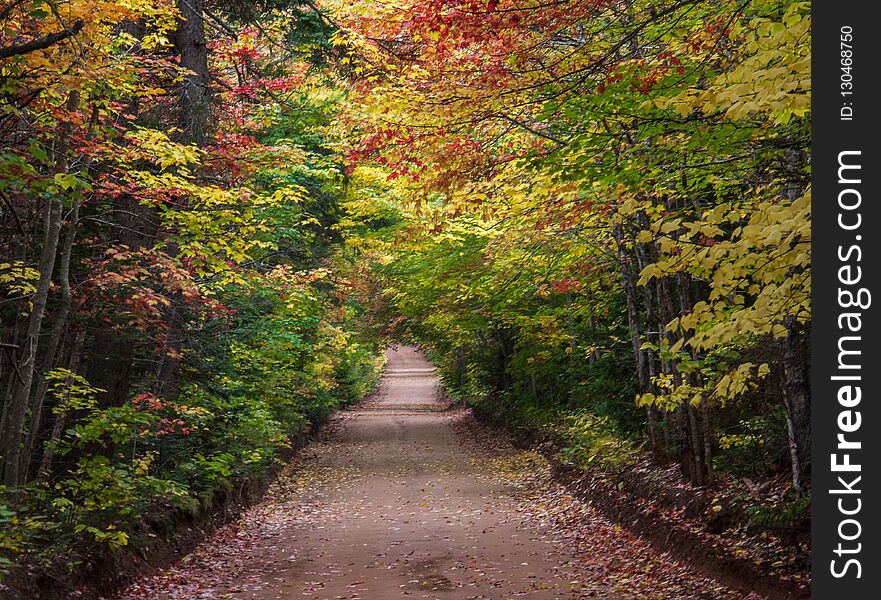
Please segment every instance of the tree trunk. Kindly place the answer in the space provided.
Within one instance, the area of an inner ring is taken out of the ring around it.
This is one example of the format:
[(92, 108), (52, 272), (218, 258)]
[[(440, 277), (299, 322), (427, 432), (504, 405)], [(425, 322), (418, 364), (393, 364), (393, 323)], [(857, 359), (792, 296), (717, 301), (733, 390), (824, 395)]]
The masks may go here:
[(617, 256), (625, 292), (627, 305), (628, 326), (630, 331), (632, 349), (634, 357), (639, 393), (646, 393), (649, 389), (649, 381), (647, 375), (644, 353), (641, 349), (642, 344), (641, 329), (639, 320), (638, 297), (630, 262), (623, 239), (623, 227), (616, 224), (613, 228), (613, 236), (617, 244)]
[(796, 494), (801, 494), (805, 488), (805, 481), (809, 478), (810, 444), (810, 393), (805, 371), (805, 365), (801, 355), (801, 333), (795, 316), (788, 316), (783, 320), (788, 331), (783, 350), (783, 397), (786, 410), (793, 486)]
[(156, 384), (153, 392), (159, 397), (171, 400), (177, 399), (180, 388), (180, 360), (184, 327), (183, 319), (179, 308), (174, 305), (166, 322), (168, 326), (168, 331), (166, 335), (159, 361)]
[[(702, 486), (706, 483), (711, 469), (705, 450), (708, 446), (707, 433), (702, 426), (703, 419), (698, 421), (697, 408), (689, 402), (688, 408), (692, 451), (695, 463), (695, 485)], [(681, 316), (691, 312), (693, 305), (691, 294), (691, 280), (688, 274), (680, 272), (676, 274), (677, 287), (680, 305), (679, 315)], [(699, 384), (696, 373), (687, 373), (682, 376), (687, 383), (695, 387)], [(705, 398), (701, 405), (701, 409), (706, 409)], [(688, 348), (689, 355), (694, 359), (694, 353)], [(688, 334), (683, 334), (686, 338)]]
[(179, 89), (178, 123), (181, 130), (183, 140), (199, 144), (204, 141), (210, 121), (210, 76), (208, 68), (208, 50), (204, 30), (204, 0), (178, 0), (177, 4), (181, 17), (174, 38), (175, 48), (179, 54), (181, 67), (187, 71)]
[(711, 424), (709, 407), (705, 404), (700, 407), (704, 436), (703, 435), (704, 445), (704, 460), (706, 471), (707, 482), (710, 486), (715, 484), (715, 473), (712, 462), (713, 454), (714, 431)]
[[(61, 342), (67, 329), (67, 323), (72, 303), (72, 295), (70, 283), (70, 265), (72, 250), (79, 219), (80, 204), (79, 199), (74, 198), (66, 234), (63, 241), (58, 272), (62, 303), (55, 320), (43, 363), (42, 374), (46, 373), (55, 367), (58, 357)], [(41, 423), (43, 406), (48, 387), (46, 380), (41, 380), (38, 384), (31, 412), (32, 420), (26, 446), (27, 450), (27, 463), (33, 454)]]
[[(183, 143), (194, 143), (201, 146), (205, 140), (211, 119), (210, 90), (210, 74), (208, 66), (208, 50), (204, 29), (204, 0), (177, 0), (181, 16), (174, 38), (175, 48), (179, 54), (181, 67), (187, 71), (179, 88), (177, 120), (181, 133), (177, 140)], [(180, 357), (184, 339), (185, 325), (181, 297), (172, 298), (173, 303), (166, 322), (168, 329), (156, 373), (155, 393), (161, 397), (172, 400), (176, 398), (180, 389)], [(174, 255), (176, 250), (170, 249), (170, 253)]]
[(62, 207), (60, 201), (53, 200), (48, 202), (44, 212), (44, 242), (39, 265), (40, 278), (34, 295), (25, 338), (22, 344), (18, 366), (19, 375), (14, 386), (7, 414), (7, 420), (3, 434), (4, 481), (7, 486), (15, 486), (23, 483), (22, 472), (22, 439), (24, 432), (25, 418), (34, 377), (39, 340), (53, 272), (56, 260), (56, 255), (60, 232)]
[[(682, 469), (693, 485), (702, 486), (706, 482), (705, 465), (700, 438), (700, 430), (693, 407), (688, 402), (685, 406), (681, 406), (676, 409), (679, 434), (677, 442)], [(670, 281), (666, 278), (659, 278), (655, 280), (659, 303), (660, 321), (663, 325), (673, 320), (675, 313), (670, 287)], [(677, 368), (675, 360), (666, 361), (674, 385), (679, 386), (683, 383), (683, 375)], [(666, 334), (667, 342), (671, 345), (678, 339), (674, 333), (668, 331)]]
[[(656, 458), (663, 458), (669, 448), (664, 435), (660, 430), (660, 415), (656, 406), (651, 405), (646, 407), (647, 426), (650, 448)], [(661, 325), (658, 320), (651, 292), (651, 286), (645, 285), (641, 287), (645, 310), (645, 339), (650, 342), (653, 328), (657, 329), (657, 337), (659, 345), (661, 340)], [(646, 348), (645, 355), (646, 376), (648, 380), (647, 392), (655, 392), (656, 388), (653, 382), (657, 376), (655, 351)], [(650, 264), (651, 249), (648, 244), (636, 244), (636, 255), (640, 271)], [(638, 213), (637, 218), (638, 225), (645, 230), (649, 227), (644, 214)]]

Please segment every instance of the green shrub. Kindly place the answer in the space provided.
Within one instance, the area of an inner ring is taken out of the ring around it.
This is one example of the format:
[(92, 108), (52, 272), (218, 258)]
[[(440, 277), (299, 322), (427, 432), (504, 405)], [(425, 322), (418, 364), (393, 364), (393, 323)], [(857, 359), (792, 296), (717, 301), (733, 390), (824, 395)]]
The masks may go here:
[(601, 417), (586, 411), (576, 413), (567, 415), (563, 420), (560, 430), (567, 445), (561, 451), (561, 458), (568, 463), (584, 467), (596, 466), (606, 470), (618, 469), (634, 463), (639, 457), (638, 447), (616, 434), (614, 425), (609, 417)]

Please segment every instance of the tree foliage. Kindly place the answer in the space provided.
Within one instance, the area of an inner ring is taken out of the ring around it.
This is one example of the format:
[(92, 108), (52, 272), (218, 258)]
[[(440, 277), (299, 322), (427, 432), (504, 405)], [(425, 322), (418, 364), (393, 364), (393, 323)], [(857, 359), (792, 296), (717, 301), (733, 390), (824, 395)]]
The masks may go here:
[(359, 309), (334, 271), (332, 256), (344, 177), (329, 124), (344, 93), (330, 64), (332, 30), (310, 5), (297, 3), (116, 2), (11, 0), (2, 8), (0, 132), (4, 141), (0, 157), (0, 277), (2, 420), (2, 462), (5, 486), (0, 488), (3, 564), (95, 561), (104, 550), (147, 541), (153, 527), (170, 525), (169, 515), (202, 512), (234, 488), (262, 474), (290, 445), (335, 408), (365, 395), (380, 367), (371, 341), (354, 331)]
[[(720, 428), (737, 427), (739, 413), (785, 406), (790, 440), (782, 455), (791, 463), (793, 490), (801, 494), (808, 482), (809, 417), (805, 340), (810, 318), (810, 191), (809, 186), (810, 6), (796, 2), (558, 2), (441, 0), (428, 3), (333, 3), (342, 27), (334, 42), (346, 48), (358, 74), (345, 118), (352, 164), (384, 168), (408, 225), (392, 244), (392, 260), (380, 270), (389, 298), (448, 367), (449, 382), (475, 395), (500, 392), (513, 405), (536, 402), (563, 412), (585, 409), (617, 416), (622, 431), (642, 428), (655, 455), (679, 460), (685, 475), (697, 486), (712, 483)], [(597, 386), (606, 377), (630, 381), (632, 397), (645, 413), (608, 405), (611, 397), (620, 402), (624, 386)]]
[[(432, 353), (451, 392), (520, 426), (550, 425), (563, 437), (571, 461), (621, 470), (644, 453), (678, 466), (691, 485), (708, 486), (735, 474), (788, 470), (792, 497), (804, 496), (810, 482), (807, 334), (810, 326), (810, 5), (786, 0), (550, 0), (239, 1), (215, 0), (7, 0), (0, 12), (0, 137), (0, 351), (3, 560), (50, 560), (63, 547), (78, 561), (138, 541), (168, 507), (197, 512), (240, 481), (257, 476), (296, 438), (335, 408), (368, 392), (379, 365), (375, 349), (389, 340), (415, 339)], [(743, 463), (751, 446), (760, 465)]]

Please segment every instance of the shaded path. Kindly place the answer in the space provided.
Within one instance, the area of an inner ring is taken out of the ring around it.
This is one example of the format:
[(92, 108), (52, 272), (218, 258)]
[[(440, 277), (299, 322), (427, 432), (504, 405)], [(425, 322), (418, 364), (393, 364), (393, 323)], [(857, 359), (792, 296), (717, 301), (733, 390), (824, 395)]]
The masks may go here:
[(219, 530), (173, 568), (136, 583), (122, 596), (127, 600), (138, 598), (337, 599), (446, 598), (632, 598), (669, 599), (742, 597), (657, 555), (647, 544), (611, 524), (549, 480), (547, 464), (535, 453), (518, 451), (497, 434), (480, 428), (466, 410), (445, 410), (432, 366), (411, 346), (388, 351), (388, 364), (378, 392), (353, 410), (341, 412), (280, 476), (261, 503), (246, 511), (240, 520)]

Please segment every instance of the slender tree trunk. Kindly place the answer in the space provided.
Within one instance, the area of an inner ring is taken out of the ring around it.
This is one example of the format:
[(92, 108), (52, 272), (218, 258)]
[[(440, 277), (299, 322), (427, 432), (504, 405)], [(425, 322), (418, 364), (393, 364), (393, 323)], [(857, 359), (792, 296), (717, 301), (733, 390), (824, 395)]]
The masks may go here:
[(786, 410), (793, 488), (798, 495), (805, 490), (806, 466), (809, 462), (810, 436), (810, 393), (805, 372), (805, 366), (801, 356), (801, 336), (797, 320), (792, 316), (788, 316), (783, 320), (788, 331), (783, 350), (783, 399)]
[(689, 438), (689, 428), (685, 406), (678, 406), (674, 409), (672, 417), (675, 424), (675, 431), (676, 449), (679, 460), (681, 473), (689, 482), (694, 483), (696, 478), (693, 455), (690, 451)]
[[(689, 419), (691, 447), (695, 463), (695, 484), (702, 487), (707, 481), (709, 468), (707, 458), (704, 451), (707, 446), (706, 431), (703, 431), (702, 420), (698, 420), (697, 408), (690, 401), (687, 407)], [(680, 306), (679, 316), (685, 315), (690, 312), (693, 307), (691, 292), (690, 275), (681, 272), (676, 275), (677, 288)], [(687, 373), (683, 375), (685, 382), (693, 386), (698, 386), (697, 375), (693, 373)], [(706, 398), (700, 407), (705, 408)], [(690, 356), (694, 358), (693, 352), (689, 349)]]
[(703, 444), (701, 438), (700, 426), (698, 421), (696, 408), (689, 402), (686, 407), (690, 433), (690, 440), (692, 453), (694, 464), (694, 475), (692, 483), (697, 486), (703, 486), (706, 482), (705, 463), (703, 455)]
[(642, 343), (641, 329), (639, 320), (638, 297), (629, 257), (627, 253), (623, 238), (623, 226), (615, 225), (613, 229), (613, 236), (617, 244), (617, 257), (624, 287), (627, 305), (628, 327), (630, 331), (632, 350), (634, 357), (639, 392), (643, 393), (647, 392), (649, 387), (644, 354), (641, 349)]
[[(12, 338), (8, 344), (3, 348), (5, 357), (9, 366), (9, 370), (6, 382), (3, 399), (2, 414), (0, 414), (0, 436), (6, 431), (9, 408), (11, 404), (11, 400), (15, 385), (20, 376), (17, 363), (17, 353), (20, 349), (20, 338), (23, 332), (23, 327), (18, 322), (10, 326), (12, 333)], [(0, 467), (2, 467), (2, 443), (0, 443)]]
[[(72, 295), (70, 283), (70, 264), (73, 245), (79, 220), (80, 202), (78, 198), (74, 198), (66, 233), (62, 246), (58, 270), (58, 274), (62, 303), (55, 320), (43, 363), (42, 373), (46, 373), (56, 366), (61, 342), (67, 329), (67, 324), (72, 302)], [(31, 411), (32, 419), (27, 442), (27, 462), (29, 462), (34, 450), (35, 444), (39, 434), (39, 428), (41, 423), (43, 406), (48, 387), (46, 380), (41, 380), (38, 384)]]
[[(680, 459), (683, 470), (693, 485), (702, 486), (705, 482), (704, 464), (702, 452), (702, 445), (699, 439), (699, 430), (694, 410), (690, 404), (676, 408), (676, 416), (679, 434), (677, 442)], [(656, 287), (659, 301), (660, 323), (668, 323), (673, 320), (675, 314), (669, 280), (665, 278), (657, 278)], [(679, 386), (683, 383), (682, 373), (678, 370), (675, 361), (669, 359), (666, 363), (673, 380), (674, 385)], [(666, 335), (668, 343), (672, 345), (677, 339), (673, 333), (668, 331)]]
[(707, 482), (710, 486), (715, 484), (715, 473), (712, 462), (713, 454), (714, 431), (711, 423), (709, 407), (704, 403), (700, 408), (701, 415), (704, 434), (703, 438), (704, 442), (704, 460), (706, 471)]
[[(657, 458), (662, 458), (669, 446), (660, 430), (660, 416), (657, 407), (649, 404), (646, 409), (648, 436), (651, 450)], [(645, 284), (641, 288), (645, 310), (645, 339), (650, 342), (653, 328), (657, 330), (658, 342), (660, 344), (661, 326), (658, 320), (651, 292), (651, 286)], [(646, 392), (655, 392), (656, 388), (653, 382), (657, 376), (655, 351), (646, 348), (644, 361), (647, 372), (646, 376), (648, 383)], [(641, 272), (650, 262), (651, 250), (648, 244), (640, 244), (635, 244), (638, 265)], [(648, 229), (648, 221), (643, 213), (638, 213), (637, 222), (642, 229)]]
[(60, 231), (62, 207), (60, 201), (53, 200), (48, 202), (44, 212), (44, 242), (39, 265), (40, 278), (32, 302), (32, 310), (29, 317), (27, 330), (20, 352), (21, 356), (18, 366), (19, 376), (16, 380), (8, 410), (6, 427), (4, 433), (4, 483), (11, 487), (23, 483), (22, 472), (22, 439), (24, 432), (25, 419), (35, 372), (37, 354), (42, 325), (55, 263)]

